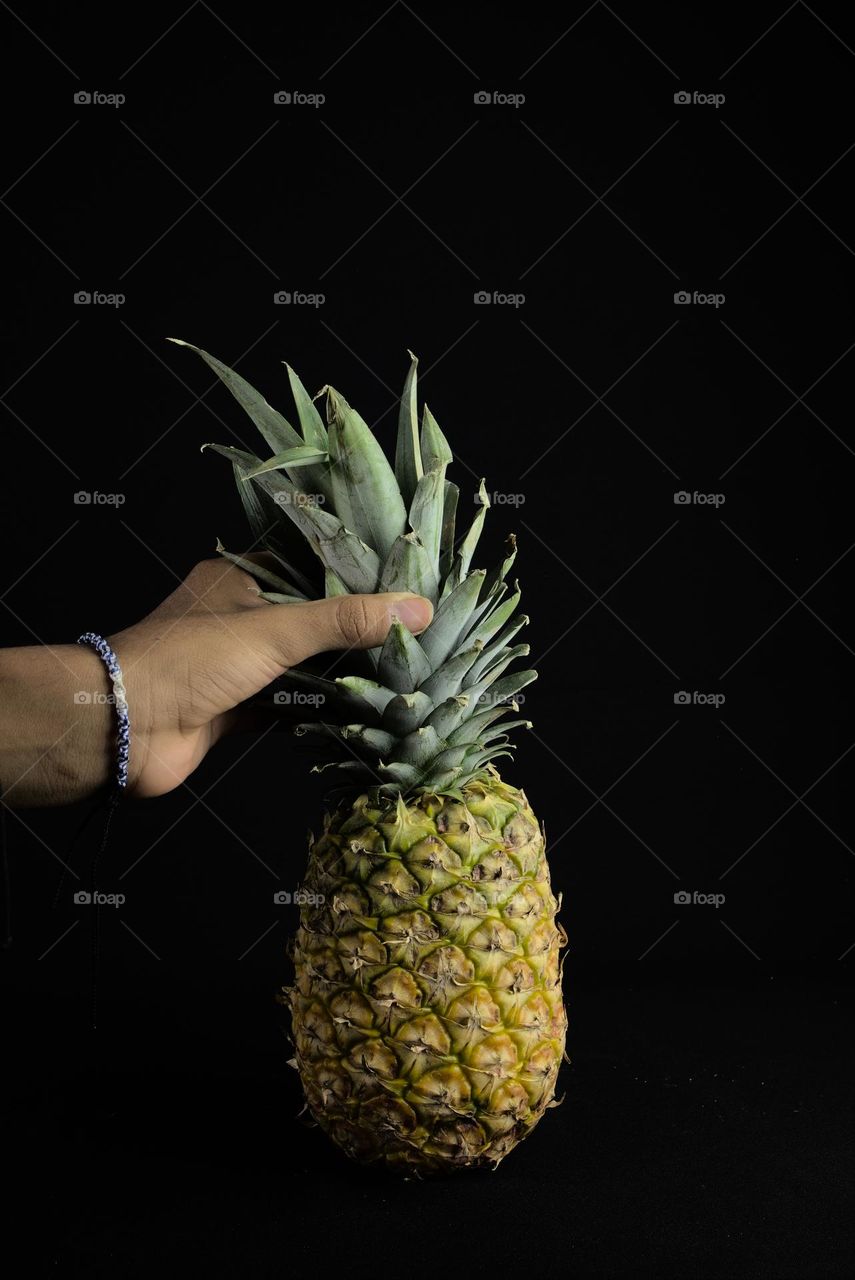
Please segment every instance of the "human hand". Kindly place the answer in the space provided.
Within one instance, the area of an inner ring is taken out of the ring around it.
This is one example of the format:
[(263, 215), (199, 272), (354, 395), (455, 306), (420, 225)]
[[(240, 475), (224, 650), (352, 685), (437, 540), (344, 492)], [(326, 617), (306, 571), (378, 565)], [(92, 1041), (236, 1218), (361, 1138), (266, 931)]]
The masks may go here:
[[(128, 700), (131, 731), (128, 792), (141, 798), (162, 795), (185, 781), (219, 737), (247, 722), (245, 704), (285, 671), (313, 655), (337, 649), (373, 647), (383, 643), (394, 615), (416, 634), (426, 627), (433, 613), (430, 601), (406, 593), (348, 596), (295, 604), (271, 604), (261, 599), (255, 582), (245, 571), (218, 559), (199, 562), (174, 592), (143, 620), (107, 638), (120, 662)], [(6, 650), (0, 657), (7, 698), (0, 725), (0, 758), (6, 798), (13, 804), (57, 804), (80, 798), (109, 780), (115, 764), (115, 715), (110, 704), (76, 705), (73, 690), (107, 688), (108, 678), (99, 658), (90, 650), (65, 645), (59, 648)]]

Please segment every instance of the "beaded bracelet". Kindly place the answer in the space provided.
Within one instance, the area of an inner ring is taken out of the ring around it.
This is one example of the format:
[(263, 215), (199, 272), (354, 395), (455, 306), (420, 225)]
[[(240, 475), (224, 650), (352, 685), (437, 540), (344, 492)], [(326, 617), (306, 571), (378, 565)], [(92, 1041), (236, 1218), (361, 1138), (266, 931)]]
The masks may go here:
[(120, 665), (117, 656), (105, 639), (96, 633), (88, 632), (78, 637), (77, 644), (89, 644), (103, 661), (111, 677), (118, 724), (117, 731), (117, 771), (116, 784), (119, 789), (127, 787), (130, 731), (127, 698)]

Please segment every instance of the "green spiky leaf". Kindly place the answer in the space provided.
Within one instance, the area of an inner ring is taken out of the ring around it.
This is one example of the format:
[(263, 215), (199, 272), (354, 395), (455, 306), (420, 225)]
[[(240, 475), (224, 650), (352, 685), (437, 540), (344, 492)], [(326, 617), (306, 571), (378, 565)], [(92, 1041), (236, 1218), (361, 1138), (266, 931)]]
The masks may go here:
[(423, 473), (423, 466), (419, 440), (417, 406), (417, 358), (409, 351), (411, 362), (405, 382), (400, 408), (395, 460), (395, 474), (404, 503), (410, 506)]
[(386, 559), (396, 539), (404, 533), (406, 524), (406, 510), (392, 470), (379, 444), (363, 420), (336, 391), (328, 387), (330, 477), (336, 510), (346, 527), (374, 549), (382, 560)]

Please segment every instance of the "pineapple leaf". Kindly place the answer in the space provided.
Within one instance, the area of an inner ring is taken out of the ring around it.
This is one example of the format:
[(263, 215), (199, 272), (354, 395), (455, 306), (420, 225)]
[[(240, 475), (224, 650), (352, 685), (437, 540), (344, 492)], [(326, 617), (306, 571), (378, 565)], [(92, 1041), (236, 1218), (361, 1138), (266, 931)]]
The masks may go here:
[(446, 439), (426, 403), (423, 409), (421, 440), (421, 450), (422, 462), (425, 472), (440, 468), (444, 468), (453, 461), (453, 455)]
[(276, 592), (258, 591), (259, 598), (271, 604), (278, 604), (301, 603), (305, 602), (306, 596), (291, 594), (285, 594)]
[[(298, 527), (321, 559), (325, 567), (333, 570), (350, 592), (371, 593), (376, 592), (380, 569), (380, 562), (375, 552), (344, 526), (337, 517), (325, 511), (277, 471), (256, 473), (252, 482), (260, 486)], [(218, 446), (221, 451), (228, 447)]]
[(314, 402), (307, 392), (303, 384), (289, 364), (285, 363), (305, 443), (312, 446), (325, 453), (328, 451), (328, 438), (326, 428)]
[(303, 600), (307, 599), (298, 589), (271, 570), (239, 555), (227, 551), (218, 538), (215, 550), (227, 560), (262, 582), (291, 598)]
[(439, 668), (456, 646), (468, 621), (486, 575), (482, 569), (469, 574), (449, 596), (441, 603), (429, 625), (419, 638), (433, 669)]
[(358, 693), (341, 684), (313, 674), (292, 666), (277, 683), (283, 684), (282, 696), (277, 699), (280, 705), (290, 705), (294, 690), (322, 697), (325, 714), (369, 724), (378, 724), (380, 716), (375, 707)]
[(443, 578), (447, 577), (452, 567), (454, 549), (456, 514), (459, 496), (459, 489), (457, 485), (446, 479), (445, 482), (440, 564), (440, 573)]
[(506, 558), (489, 573), (485, 585), (485, 595), (495, 588), (497, 584), (504, 581), (516, 558), (517, 552), (517, 538), (512, 532), (505, 541), (508, 551)]
[(272, 408), (260, 393), (236, 372), (202, 349), (180, 339), (168, 338), (172, 342), (196, 352), (225, 384), (259, 430), (269, 447), (276, 453), (304, 444), (297, 432), (278, 411)]
[(482, 531), (487, 511), (491, 505), (486, 489), (483, 478), (480, 482), (478, 496), (481, 505), (459, 549), (458, 556), (461, 567), (461, 577), (467, 572)]
[(470, 714), (471, 697), (468, 693), (450, 697), (438, 705), (434, 711), (428, 716), (426, 723), (435, 728), (439, 737), (444, 740), (448, 740), (454, 733), (468, 718)]
[(328, 388), (329, 444), (331, 467), (330, 477), (336, 510), (346, 527), (370, 545), (385, 560), (397, 538), (405, 532), (406, 510), (393, 472), (379, 444), (363, 420), (333, 388)]
[[(282, 415), (270, 405), (262, 395), (237, 373), (202, 349), (178, 339), (168, 339), (178, 345), (187, 347), (197, 353), (220, 378), (253, 422), (275, 455), (279, 455), (290, 449), (304, 446), (304, 441), (300, 435)], [(326, 465), (319, 463), (306, 467), (305, 481), (307, 489), (313, 492), (323, 493), (326, 498), (331, 498)]]
[(201, 451), (209, 449), (230, 459), (235, 466), (239, 466), (245, 469), (251, 469), (259, 465), (262, 460), (255, 455), (235, 447), (222, 445), (211, 442), (201, 445)]
[(491, 644), (485, 648), (481, 655), (468, 674), (464, 682), (465, 686), (475, 682), (482, 674), (491, 668), (493, 662), (502, 654), (512, 638), (529, 622), (529, 618), (523, 615), (508, 624)]
[(503, 746), (497, 746), (492, 748), (470, 753), (465, 759), (463, 767), (466, 771), (471, 770), (473, 774), (481, 771), (488, 762), (500, 758), (512, 758), (512, 753)]
[(433, 726), (424, 726), (415, 730), (398, 741), (394, 751), (393, 760), (412, 764), (423, 770), (434, 756), (438, 754), (443, 746)]
[(496, 720), (505, 715), (510, 708), (504, 704), (478, 713), (473, 715), (456, 729), (448, 734), (448, 741), (450, 745), (471, 744), (481, 740), (483, 735)]
[(377, 712), (382, 714), (388, 704), (395, 696), (393, 691), (365, 678), (359, 677), (344, 677), (336, 679), (335, 683), (351, 693), (361, 698), (372, 706)]
[(404, 501), (408, 506), (412, 501), (423, 472), (423, 468), (418, 431), (417, 402), (417, 358), (410, 352), (411, 363), (405, 382), (400, 408), (395, 461), (395, 476)]
[(282, 469), (292, 469), (310, 466), (327, 460), (328, 454), (312, 446), (302, 444), (288, 449), (265, 460), (246, 472), (243, 479), (247, 480), (268, 471)]
[[(295, 565), (291, 563), (273, 538), (265, 538), (263, 542), (264, 550), (270, 554), (287, 573), (307, 599), (314, 599), (318, 598), (317, 586), (310, 581)], [(257, 497), (255, 491), (252, 487), (248, 487), (248, 492)]]
[(325, 598), (331, 598), (349, 594), (347, 587), (335, 571), (329, 568), (325, 568)]
[(243, 480), (246, 472), (237, 461), (232, 461), (234, 476), (239, 492), (242, 505), (255, 542), (263, 541), (275, 526), (273, 521), (268, 518), (258, 494), (252, 486), (244, 485)]
[(463, 746), (450, 746), (438, 753), (430, 762), (432, 775), (436, 770), (441, 772), (461, 766), (467, 754), (468, 746)]
[(434, 709), (434, 703), (423, 693), (418, 691), (414, 693), (400, 694), (389, 701), (383, 711), (382, 726), (398, 736), (406, 734), (419, 727)]
[(427, 472), (419, 479), (410, 508), (409, 520), (411, 528), (419, 537), (429, 557), (434, 574), (438, 578), (444, 499), (444, 467)]
[(387, 754), (395, 747), (396, 739), (389, 733), (377, 728), (363, 725), (336, 725), (323, 722), (302, 723), (295, 727), (295, 735), (299, 737), (307, 736), (320, 741), (330, 737), (350, 746), (363, 747), (371, 754)]
[(317, 545), (319, 554), (326, 568), (331, 569), (346, 586), (349, 592), (370, 594), (376, 592), (381, 563), (374, 551), (342, 525), (331, 538), (320, 540)]
[(431, 675), (430, 665), (418, 642), (400, 621), (395, 621), (390, 628), (380, 654), (378, 665), (378, 675), (380, 683), (398, 693), (410, 693)]
[(514, 613), (519, 602), (521, 595), (517, 585), (517, 589), (512, 596), (502, 603), (495, 606), (468, 634), (463, 642), (466, 646), (480, 640), (485, 646)]
[(481, 645), (475, 645), (449, 659), (420, 686), (421, 690), (437, 704), (460, 693), (464, 677), (481, 652)]
[(379, 590), (383, 592), (409, 591), (426, 597), (436, 603), (438, 588), (436, 576), (428, 553), (416, 534), (410, 533), (398, 537), (392, 547), (381, 574)]
[(496, 679), (499, 672), (497, 670), (483, 677), (478, 683), (467, 690), (472, 705), (487, 705), (494, 706), (514, 696), (537, 678), (537, 672), (533, 670), (526, 670)]
[(390, 779), (399, 784), (404, 789), (412, 788), (418, 784), (422, 775), (421, 771), (412, 765), (404, 762), (393, 762), (388, 764), (380, 763), (378, 767), (378, 773), (384, 777)]

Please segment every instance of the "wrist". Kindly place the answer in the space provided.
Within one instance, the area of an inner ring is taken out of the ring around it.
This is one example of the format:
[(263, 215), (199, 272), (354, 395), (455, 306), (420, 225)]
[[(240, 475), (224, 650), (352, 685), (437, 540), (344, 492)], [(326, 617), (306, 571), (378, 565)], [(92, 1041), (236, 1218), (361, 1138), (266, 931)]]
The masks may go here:
[(12, 805), (58, 805), (83, 799), (108, 781), (115, 752), (115, 714), (109, 695), (109, 678), (96, 654), (74, 645), (19, 648), (3, 651), (0, 661), (4, 713), (0, 730), (0, 757), (4, 798)]

